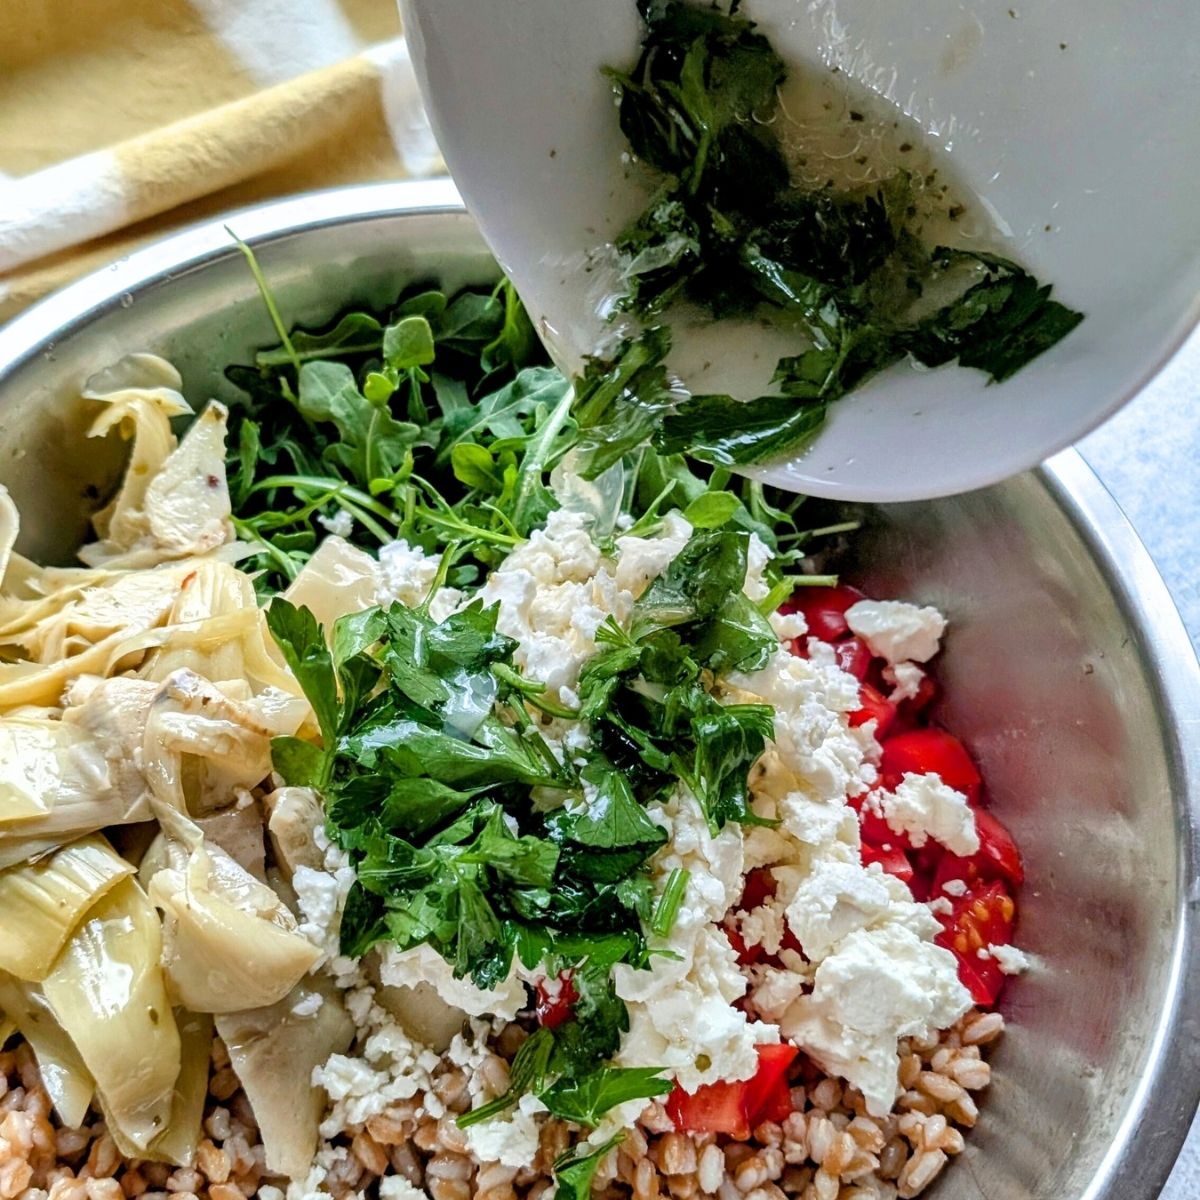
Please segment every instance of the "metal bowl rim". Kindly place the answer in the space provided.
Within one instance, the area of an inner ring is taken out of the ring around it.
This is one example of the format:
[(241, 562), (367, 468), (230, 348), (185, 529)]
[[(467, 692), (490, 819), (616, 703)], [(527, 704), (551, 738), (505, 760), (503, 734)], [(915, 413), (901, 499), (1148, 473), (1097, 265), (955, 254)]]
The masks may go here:
[[(1088, 546), (1136, 640), (1158, 708), (1172, 783), (1176, 824), (1178, 880), (1168, 982), (1144, 1067), (1110, 1147), (1080, 1200), (1154, 1200), (1167, 1180), (1200, 1100), (1200, 1074), (1190, 1080), (1172, 1068), (1188, 1058), (1189, 1030), (1200, 1028), (1200, 691), (1200, 668), (1190, 639), (1162, 577), (1125, 515), (1078, 451), (1068, 448), (1032, 471), (1040, 485)], [(0, 382), (82, 327), (148, 289), (199, 270), (236, 252), (231, 232), (252, 246), (343, 224), (419, 214), (468, 215), (455, 186), (447, 179), (351, 185), (255, 205), (174, 233), (89, 274), (40, 301), (0, 329)]]

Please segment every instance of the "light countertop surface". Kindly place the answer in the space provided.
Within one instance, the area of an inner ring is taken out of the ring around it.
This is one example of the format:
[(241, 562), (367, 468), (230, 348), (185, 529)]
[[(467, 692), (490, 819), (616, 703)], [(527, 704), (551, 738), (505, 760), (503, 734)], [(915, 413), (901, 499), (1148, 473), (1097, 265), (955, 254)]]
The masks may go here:
[[(1200, 335), (1199, 331), (1146, 390), (1078, 446), (1130, 519), (1155, 560), (1172, 593), (1195, 646), (1200, 647)], [(1160, 1200), (1195, 1200), (1200, 1194), (1200, 1121), (1196, 1120), (1170, 1179)]]

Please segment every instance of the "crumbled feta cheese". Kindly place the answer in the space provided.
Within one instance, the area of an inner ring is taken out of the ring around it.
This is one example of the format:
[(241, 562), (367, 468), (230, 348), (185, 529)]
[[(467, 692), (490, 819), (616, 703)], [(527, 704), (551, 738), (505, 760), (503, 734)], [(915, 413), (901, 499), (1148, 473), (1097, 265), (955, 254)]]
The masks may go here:
[(850, 933), (870, 926), (888, 913), (891, 899), (887, 886), (859, 864), (821, 861), (801, 880), (787, 909), (787, 922), (809, 958), (818, 961), (830, 954), (838, 943)]
[(742, 881), (742, 838), (732, 824), (712, 838), (697, 801), (680, 787), (667, 805), (650, 806), (651, 818), (670, 825), (672, 837), (651, 862), (659, 887), (677, 866), (689, 871), (688, 885), (666, 947), (677, 957), (656, 956), (647, 970), (619, 964), (613, 968), (614, 988), (627, 1005), (630, 1021), (615, 1061), (622, 1066), (662, 1066), (689, 1092), (704, 1083), (750, 1078), (757, 1068), (756, 1043), (778, 1041), (778, 1029), (764, 1023), (752, 1023), (732, 1004), (745, 994), (747, 984), (727, 937), (716, 925), (740, 893)]
[(953, 853), (964, 856), (976, 853), (980, 845), (973, 814), (964, 795), (946, 785), (938, 775), (906, 773), (894, 792), (878, 794), (878, 801), (881, 812), (888, 825), (893, 831), (907, 835), (914, 848), (922, 848), (931, 837)]
[(865, 641), (873, 654), (886, 658), (891, 665), (906, 661), (926, 662), (937, 653), (946, 622), (942, 615), (933, 607), (922, 607), (901, 601), (885, 601), (863, 600), (850, 607), (844, 614), (850, 629)]
[(315, 1016), (320, 1010), (324, 1002), (324, 998), (320, 992), (314, 990), (305, 993), (291, 1006), (291, 1013), (298, 1017), (305, 1018)]
[(483, 1121), (468, 1127), (464, 1132), (469, 1148), (480, 1162), (498, 1162), (504, 1166), (515, 1168), (531, 1168), (539, 1147), (540, 1125), (536, 1117), (548, 1110), (533, 1094), (527, 1093), (521, 1097), (510, 1115)]
[(774, 632), (781, 642), (790, 642), (807, 634), (807, 624), (803, 614), (798, 611), (784, 614), (777, 611), (768, 614), (768, 620)]
[(328, 517), (323, 513), (317, 513), (317, 522), (331, 534), (344, 538), (349, 538), (353, 532), (354, 524), (353, 518), (349, 511), (340, 507), (332, 517)]
[(497, 988), (490, 990), (479, 989), (469, 978), (455, 978), (452, 966), (430, 944), (424, 943), (402, 951), (391, 945), (385, 946), (380, 954), (379, 976), (385, 985), (413, 987), (420, 983), (431, 984), (446, 1003), (461, 1009), (470, 1016), (492, 1015), (510, 1021), (526, 1003), (525, 987), (515, 970)]
[(949, 899), (945, 897), (937, 897), (927, 903), (930, 911), (936, 915), (951, 915), (953, 912), (953, 906)]
[(415, 1042), (386, 1010), (374, 1002), (371, 989), (364, 986), (357, 1005), (347, 1005), (360, 1028), (357, 1053), (332, 1055), (324, 1065), (313, 1070), (313, 1083), (327, 1091), (330, 1107), (320, 1127), (322, 1137), (332, 1139), (351, 1127), (361, 1125), (396, 1102), (427, 1091), (432, 1087), (432, 1073), (440, 1062), (438, 1054)]
[(586, 518), (580, 513), (558, 510), (550, 514), (545, 529), (534, 531), (528, 540), (515, 548), (488, 578), (479, 594), (485, 604), (500, 603), (498, 630), (518, 642), (513, 658), (524, 674), (545, 684), (549, 693), (562, 701), (562, 690), (575, 688), (583, 663), (596, 652), (595, 632), (609, 616), (626, 623), (633, 605), (633, 593), (619, 584), (609, 563), (586, 532)]
[(1028, 955), (1015, 946), (1007, 944), (991, 944), (987, 948), (991, 956), (996, 962), (1002, 972), (1007, 975), (1014, 975), (1022, 973), (1031, 967), (1032, 963)]
[(899, 1092), (897, 1041), (904, 1036), (921, 1036), (953, 1024), (971, 1005), (970, 997), (958, 979), (955, 959), (950, 952), (919, 937), (905, 925), (890, 922), (873, 929), (859, 929), (850, 933), (816, 969), (812, 993), (796, 999), (779, 1023), (783, 1034), (794, 1040), (826, 1070), (839, 1075), (862, 1091), (869, 1113), (879, 1117), (889, 1112)]
[(756, 602), (762, 600), (769, 594), (770, 589), (764, 577), (766, 569), (773, 555), (768, 546), (761, 540), (757, 534), (752, 532), (749, 537), (747, 552), (747, 572), (743, 587), (744, 594), (751, 600)]
[(656, 537), (644, 538), (625, 535), (616, 540), (617, 551), (616, 580), (618, 587), (629, 592), (636, 599), (643, 593), (653, 579), (662, 574), (687, 543), (692, 533), (692, 527), (676, 510), (664, 515), (661, 532)]
[(319, 825), (313, 831), (313, 840), (324, 857), (324, 870), (298, 864), (293, 874), (292, 883), (302, 919), (298, 924), (298, 931), (323, 952), (316, 965), (321, 966), (329, 963), (338, 956), (340, 943), (339, 938), (342, 913), (355, 876), (347, 855), (338, 847), (330, 842), (324, 828)]
[(913, 699), (918, 695), (925, 673), (922, 668), (913, 662), (902, 661), (884, 668), (882, 673), (885, 680), (893, 685), (888, 697), (890, 703), (897, 704), (905, 700)]
[(866, 760), (865, 749), (845, 718), (859, 707), (857, 680), (838, 668), (799, 658), (782, 649), (761, 670), (751, 673), (733, 672), (723, 680), (724, 697), (732, 702), (761, 700), (775, 707), (775, 737), (759, 763), (755, 791), (777, 797), (792, 791), (802, 791), (815, 798), (839, 802), (870, 787), (876, 779), (875, 767)]
[(752, 985), (750, 990), (751, 1002), (755, 1010), (763, 1020), (777, 1024), (791, 1006), (804, 992), (810, 981), (808, 972), (791, 969), (781, 969), (766, 965), (751, 967)]
[[(404, 1174), (394, 1173), (381, 1177), (378, 1182), (378, 1193), (381, 1200), (430, 1200), (427, 1192), (411, 1183)], [(263, 1189), (259, 1190), (259, 1197), (263, 1196)]]
[(942, 890), (948, 895), (954, 897), (961, 897), (966, 893), (967, 887), (966, 882), (961, 879), (950, 879), (942, 883)]
[[(418, 547), (411, 546), (404, 539), (382, 545), (379, 551), (380, 581), (375, 602), (385, 605), (398, 601), (411, 608), (416, 608), (424, 603), (435, 580), (440, 563), (440, 556), (426, 554)], [(463, 600), (462, 593), (457, 589), (442, 587), (428, 608), (431, 618), (438, 623), (454, 611)]]

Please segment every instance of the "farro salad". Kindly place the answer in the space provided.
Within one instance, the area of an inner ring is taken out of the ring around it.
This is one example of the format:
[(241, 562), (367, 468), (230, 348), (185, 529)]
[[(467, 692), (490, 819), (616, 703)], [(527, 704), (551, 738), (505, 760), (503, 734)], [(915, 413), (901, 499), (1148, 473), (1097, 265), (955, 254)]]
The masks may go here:
[[(991, 1074), (982, 1052), (1002, 1031), (997, 996), (1025, 959), (1012, 944), (1021, 862), (966, 748), (931, 717), (943, 615), (908, 598), (870, 598), (827, 571), (854, 522), (652, 442), (652, 418), (671, 402), (662, 329), (623, 343), (572, 383), (550, 366), (514, 291), (504, 282), (489, 290), (410, 287), (387, 313), (349, 312), (329, 329), (288, 331), (264, 286), (281, 344), (226, 372), (245, 398), (192, 411), (173, 366), (135, 353), (88, 380), (94, 436), (127, 439), (130, 465), (75, 567), (37, 566), (15, 552), (19, 514), (0, 488), (0, 1061), (0, 1200), (367, 1196), (403, 1200), (696, 1196), (869, 1200), (917, 1196), (961, 1148)], [(629, 441), (629, 396), (649, 423)]]

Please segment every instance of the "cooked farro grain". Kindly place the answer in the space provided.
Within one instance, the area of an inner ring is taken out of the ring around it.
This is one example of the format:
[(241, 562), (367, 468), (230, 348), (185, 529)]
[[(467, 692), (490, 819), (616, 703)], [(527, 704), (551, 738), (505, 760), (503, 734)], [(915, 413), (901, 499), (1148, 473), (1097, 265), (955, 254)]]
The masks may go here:
[[(857, 1090), (813, 1072), (797, 1078), (791, 1092), (795, 1110), (784, 1122), (759, 1125), (748, 1142), (676, 1132), (661, 1103), (651, 1101), (640, 1121), (596, 1175), (596, 1200), (888, 1200), (909, 1200), (925, 1189), (964, 1148), (963, 1129), (973, 1126), (979, 1111), (970, 1093), (988, 1086), (992, 1071), (979, 1052), (1004, 1030), (1000, 1014), (972, 1011), (939, 1038), (901, 1044), (900, 1080), (904, 1090), (893, 1112), (883, 1119), (870, 1117)], [(208, 1105), (194, 1165), (186, 1170), (121, 1157), (98, 1116), (80, 1131), (57, 1127), (30, 1048), (19, 1040), (0, 1054), (0, 1200), (252, 1200), (266, 1184), (282, 1189), (286, 1182), (265, 1176), (257, 1126), (220, 1040), (214, 1040)], [(453, 1117), (468, 1105), (467, 1080), (462, 1069), (444, 1059), (432, 1087), (447, 1111), (438, 1120), (424, 1114), (419, 1097), (396, 1104), (335, 1141), (336, 1157), (323, 1184), (337, 1200), (348, 1200), (386, 1174), (399, 1174), (435, 1200), (548, 1200), (551, 1164), (571, 1142), (574, 1129), (557, 1119), (545, 1122), (535, 1163), (520, 1169), (475, 1161)], [(527, 1034), (512, 1024), (499, 1034), (484, 1068), (496, 1093), (507, 1087), (508, 1063)]]

